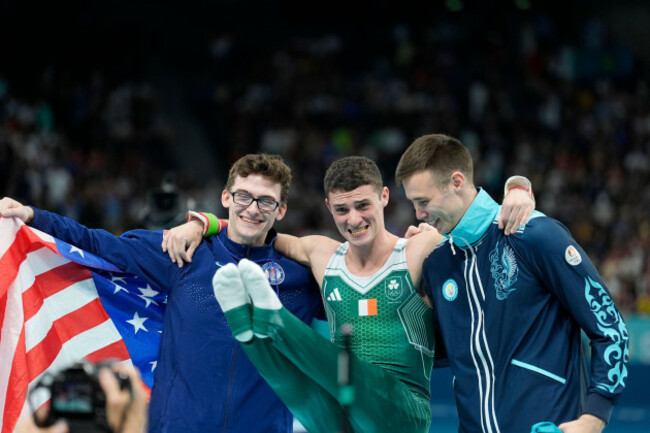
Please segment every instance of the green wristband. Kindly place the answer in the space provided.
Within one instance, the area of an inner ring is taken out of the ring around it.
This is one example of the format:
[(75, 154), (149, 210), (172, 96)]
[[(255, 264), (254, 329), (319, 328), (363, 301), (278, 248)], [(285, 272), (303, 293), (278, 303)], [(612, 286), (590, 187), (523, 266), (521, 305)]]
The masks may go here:
[(221, 221), (214, 214), (210, 213), (204, 213), (208, 220), (208, 225), (203, 237), (208, 237), (217, 234), (221, 231)]

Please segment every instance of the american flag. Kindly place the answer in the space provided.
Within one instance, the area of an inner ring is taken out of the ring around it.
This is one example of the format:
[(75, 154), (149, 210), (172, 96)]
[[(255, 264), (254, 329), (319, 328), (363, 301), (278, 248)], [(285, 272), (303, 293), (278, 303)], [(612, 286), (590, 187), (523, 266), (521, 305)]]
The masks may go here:
[[(43, 376), (60, 370), (83, 358), (96, 362), (108, 358), (135, 365), (140, 371), (146, 385), (152, 387), (162, 329), (162, 319), (166, 300), (165, 295), (142, 279), (122, 272), (110, 263), (76, 247), (25, 225), (16, 218), (0, 218), (0, 405), (0, 432), (8, 433), (13, 431), (18, 420), (30, 412), (27, 400), (28, 390), (36, 385)], [(35, 394), (31, 400), (36, 407), (46, 402), (48, 396)]]

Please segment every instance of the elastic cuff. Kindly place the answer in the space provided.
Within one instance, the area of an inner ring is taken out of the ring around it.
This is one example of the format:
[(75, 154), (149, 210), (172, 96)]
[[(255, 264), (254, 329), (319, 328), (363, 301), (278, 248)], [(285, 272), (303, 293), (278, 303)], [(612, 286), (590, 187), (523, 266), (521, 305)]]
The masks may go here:
[(26, 225), (48, 233), (49, 225), (49, 221), (47, 217), (47, 212), (37, 208), (30, 206), (34, 212), (34, 216), (32, 220)]
[(252, 330), (252, 312), (251, 305), (247, 303), (228, 311), (224, 312), (233, 336), (236, 336), (248, 330)]
[(605, 423), (609, 423), (610, 416), (614, 406), (614, 402), (607, 398), (596, 392), (592, 392), (587, 394), (586, 401), (582, 413), (587, 413), (602, 419)]
[(276, 310), (264, 309), (253, 307), (253, 330), (256, 335), (269, 337), (273, 338), (275, 334), (275, 329), (277, 326), (281, 326), (282, 322), (281, 314), (280, 312), (284, 309)]

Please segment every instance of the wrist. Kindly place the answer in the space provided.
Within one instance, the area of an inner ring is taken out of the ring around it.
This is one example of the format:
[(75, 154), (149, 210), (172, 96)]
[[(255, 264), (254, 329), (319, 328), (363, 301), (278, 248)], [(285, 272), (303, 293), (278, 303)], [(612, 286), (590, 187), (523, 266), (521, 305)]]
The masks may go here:
[(225, 221), (218, 218), (212, 213), (207, 213), (192, 211), (188, 211), (186, 215), (187, 221), (197, 221), (202, 224), (203, 229), (202, 232), (203, 237), (207, 237), (212, 235), (217, 234), (225, 227), (226, 223)]
[(26, 206), (27, 212), (27, 216), (24, 222), (27, 224), (29, 224), (34, 218), (34, 210), (32, 207), (28, 206)]
[(607, 424), (604, 420), (597, 416), (592, 414), (584, 413), (578, 418), (586, 422), (591, 426), (596, 429), (595, 431), (602, 432), (605, 428)]
[(31, 206), (25, 206), (25, 218), (23, 221), (24, 223), (29, 225), (29, 224), (33, 222), (35, 217), (35, 208)]

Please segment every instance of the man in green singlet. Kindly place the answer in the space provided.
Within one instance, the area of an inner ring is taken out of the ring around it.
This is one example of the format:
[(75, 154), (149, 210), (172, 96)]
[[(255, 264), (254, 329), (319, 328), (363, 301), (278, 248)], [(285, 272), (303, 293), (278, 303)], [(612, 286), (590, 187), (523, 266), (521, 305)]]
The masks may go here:
[[(442, 238), (435, 229), (407, 239), (398, 238), (384, 228), (384, 209), (390, 197), (375, 163), (364, 157), (347, 157), (333, 162), (325, 176), (326, 204), (340, 233), (347, 240), (343, 244), (323, 236), (294, 237), (279, 234), (274, 246), (284, 254), (310, 267), (316, 279), (320, 284), (332, 338), (331, 344), (284, 309), (260, 267), (243, 259), (238, 266), (230, 263), (217, 271), (213, 280), (215, 295), (227, 317), (233, 334), (264, 378), (310, 433), (346, 431), (361, 432), (428, 432), (431, 418), (429, 380), (433, 357), (434, 341), (431, 310), (417, 294), (415, 288), (420, 283), (422, 262)], [(350, 370), (355, 395), (341, 395), (337, 377), (337, 360), (343, 341), (342, 324), (352, 325)], [(520, 199), (527, 211), (522, 217), (525, 221), (533, 206), (515, 193), (509, 195)], [(347, 417), (341, 417), (345, 405)]]

